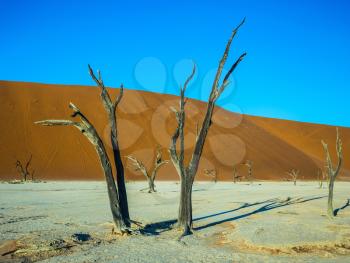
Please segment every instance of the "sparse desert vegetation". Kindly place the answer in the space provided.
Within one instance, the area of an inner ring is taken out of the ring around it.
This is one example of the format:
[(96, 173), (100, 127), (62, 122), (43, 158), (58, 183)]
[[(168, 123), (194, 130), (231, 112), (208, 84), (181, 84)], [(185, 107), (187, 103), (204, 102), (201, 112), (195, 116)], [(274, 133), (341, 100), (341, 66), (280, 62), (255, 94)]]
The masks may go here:
[(29, 168), (31, 164), (32, 159), (32, 155), (31, 154), (29, 158), (26, 162), (24, 166), (20, 160), (17, 160), (15, 164), (17, 172), (19, 173), (21, 180), (26, 182), (28, 180), (34, 181), (34, 177), (35, 169), (31, 169)]
[(135, 157), (131, 155), (127, 156), (127, 159), (131, 161), (132, 166), (134, 166), (134, 170), (136, 171), (140, 171), (146, 179), (148, 183), (148, 191), (149, 193), (156, 192), (155, 185), (155, 181), (158, 171), (161, 167), (169, 162), (168, 160), (163, 160), (162, 157), (162, 150), (160, 146), (158, 144), (156, 155), (156, 157), (154, 161), (154, 165), (149, 173), (147, 169), (143, 162), (139, 160)]

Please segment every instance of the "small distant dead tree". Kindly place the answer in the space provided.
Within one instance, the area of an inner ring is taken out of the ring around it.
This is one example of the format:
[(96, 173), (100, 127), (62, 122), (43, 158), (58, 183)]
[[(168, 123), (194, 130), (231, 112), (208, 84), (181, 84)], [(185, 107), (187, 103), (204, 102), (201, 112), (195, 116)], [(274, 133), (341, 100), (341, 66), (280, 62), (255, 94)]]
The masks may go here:
[(329, 183), (328, 186), (329, 186), (328, 203), (327, 213), (329, 218), (333, 218), (335, 215), (333, 207), (333, 194), (334, 182), (340, 171), (343, 159), (342, 142), (340, 138), (339, 131), (338, 127), (337, 129), (336, 127), (336, 151), (338, 159), (337, 165), (335, 168), (333, 165), (330, 155), (329, 151), (328, 146), (323, 140), (321, 142), (323, 146), (325, 152), (326, 158), (326, 165)]
[(140, 171), (146, 178), (148, 182), (149, 187), (148, 190), (149, 193), (156, 192), (154, 183), (157, 173), (161, 166), (168, 163), (170, 161), (168, 160), (162, 160), (162, 152), (160, 147), (157, 147), (157, 151), (155, 161), (150, 173), (149, 174), (144, 164), (131, 155), (127, 156), (127, 157), (132, 163), (135, 169), (135, 171)]
[(288, 173), (287, 171), (287, 175), (289, 175), (294, 184), (295, 187), (296, 185), (297, 179), (300, 173), (300, 170), (296, 169), (291, 169)]
[(247, 180), (251, 183), (253, 183), (253, 179), (252, 170), (253, 162), (251, 160), (247, 160), (244, 164), (246, 167), (247, 165), (248, 171)]
[(29, 167), (31, 163), (32, 157), (32, 155), (31, 154), (25, 166), (22, 165), (21, 161), (17, 160), (15, 164), (16, 165), (16, 169), (20, 175), (22, 179), (22, 181), (27, 181), (30, 176), (32, 181), (34, 180), (34, 176), (35, 170), (29, 171)]
[(91, 123), (78, 107), (71, 103), (69, 105), (73, 112), (72, 117), (81, 119), (78, 121), (74, 120), (47, 120), (35, 122), (37, 124), (45, 126), (72, 126), (78, 129), (90, 142), (94, 147), (98, 156), (106, 179), (111, 211), (117, 232), (122, 233), (129, 233), (131, 221), (129, 215), (124, 175), (124, 170), (121, 158), (117, 135), (116, 109), (123, 96), (123, 86), (121, 85), (119, 94), (116, 99), (112, 101), (102, 79), (100, 71), (98, 71), (98, 77), (96, 77), (90, 65), (88, 66), (90, 75), (100, 89), (102, 102), (107, 113), (110, 127), (110, 137), (113, 150), (114, 163), (116, 170), (117, 186), (113, 176), (112, 167), (104, 145), (94, 126)]
[(217, 180), (217, 174), (216, 169), (204, 169), (204, 171), (205, 175), (211, 178), (212, 178), (212, 179), (216, 184)]
[(317, 178), (320, 190), (323, 186), (324, 181), (328, 180), (327, 179), (327, 176), (324, 170), (322, 169), (318, 169), (317, 174)]
[(239, 175), (236, 167), (234, 167), (233, 170), (233, 182), (236, 183), (237, 181), (241, 181), (242, 176)]
[[(198, 168), (205, 141), (210, 127), (212, 123), (212, 117), (216, 102), (222, 93), (229, 84), (229, 77), (246, 55), (246, 53), (242, 54), (231, 67), (223, 79), (222, 83), (219, 84), (224, 66), (227, 59), (232, 41), (238, 30), (244, 22), (244, 19), (233, 31), (231, 36), (227, 44), (223, 55), (220, 61), (208, 100), (205, 116), (199, 131), (197, 134), (194, 149), (188, 165), (185, 165), (184, 160), (184, 149), (185, 151), (184, 140), (185, 112), (185, 105), (187, 101), (185, 98), (185, 93), (187, 86), (195, 74), (196, 69), (195, 64), (191, 74), (185, 82), (183, 87), (180, 87), (180, 98), (179, 109), (171, 108), (175, 113), (177, 123), (177, 127), (171, 139), (171, 144), (169, 150), (172, 162), (173, 163), (180, 178), (181, 185), (180, 196), (180, 202), (178, 218), (178, 225), (182, 232), (182, 236), (187, 235), (192, 233), (192, 226), (193, 222), (192, 215), (192, 187)], [(179, 153), (177, 147), (177, 142), (179, 138)]]

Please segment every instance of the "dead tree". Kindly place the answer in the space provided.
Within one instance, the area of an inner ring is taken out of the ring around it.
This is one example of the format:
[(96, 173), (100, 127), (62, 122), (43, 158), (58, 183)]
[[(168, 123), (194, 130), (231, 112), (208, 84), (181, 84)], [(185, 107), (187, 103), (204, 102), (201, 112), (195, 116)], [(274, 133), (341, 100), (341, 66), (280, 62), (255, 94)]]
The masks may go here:
[(236, 183), (238, 178), (238, 174), (237, 169), (235, 166), (233, 169), (233, 182)]
[(63, 120), (45, 120), (36, 122), (36, 124), (47, 126), (73, 126), (83, 133), (93, 145), (98, 155), (106, 179), (110, 205), (114, 222), (116, 227), (116, 231), (120, 233), (128, 233), (131, 221), (129, 217), (125, 186), (124, 176), (122, 163), (120, 159), (120, 155), (117, 138), (116, 127), (116, 109), (123, 96), (123, 87), (121, 87), (119, 95), (113, 103), (112, 102), (108, 93), (103, 83), (100, 71), (98, 74), (98, 80), (95, 76), (90, 66), (89, 65), (90, 76), (98, 83), (101, 90), (101, 97), (104, 105), (109, 117), (109, 121), (111, 128), (111, 138), (117, 174), (117, 186), (116, 186), (111, 164), (103, 143), (95, 128), (79, 109), (71, 102), (69, 106), (73, 111), (72, 118), (79, 117), (81, 121)]
[(233, 170), (233, 182), (236, 183), (237, 181), (241, 181), (242, 176), (239, 175), (236, 167), (234, 167)]
[(34, 168), (31, 172), (29, 168), (32, 160), (32, 155), (30, 155), (30, 156), (24, 167), (23, 167), (22, 163), (18, 160), (16, 162), (16, 168), (17, 170), (20, 174), (22, 178), (22, 180), (27, 181), (31, 176), (31, 180), (33, 180), (35, 171)]
[(140, 171), (146, 178), (148, 182), (149, 187), (148, 190), (149, 193), (156, 192), (154, 183), (157, 173), (161, 166), (168, 163), (170, 161), (166, 160), (162, 160), (162, 152), (160, 147), (158, 147), (154, 164), (151, 170), (151, 173), (148, 172), (145, 166), (142, 162), (138, 160), (134, 157), (130, 155), (126, 157), (133, 163), (131, 164), (135, 167), (135, 171)]
[(333, 207), (333, 194), (334, 182), (340, 171), (343, 159), (342, 142), (340, 138), (339, 131), (337, 127), (336, 130), (336, 151), (338, 159), (337, 166), (334, 168), (330, 155), (329, 151), (328, 146), (323, 140), (321, 141), (325, 152), (326, 158), (326, 165), (329, 183), (328, 186), (329, 187), (328, 202), (327, 215), (328, 213), (329, 218), (333, 218), (335, 215)]
[(110, 127), (110, 138), (113, 151), (114, 162), (116, 171), (116, 179), (117, 183), (120, 206), (121, 211), (122, 215), (126, 222), (130, 221), (127, 196), (125, 184), (124, 172), (124, 168), (122, 160), (118, 141), (117, 132), (117, 124), (116, 113), (117, 107), (121, 100), (122, 99), (124, 90), (123, 85), (121, 85), (119, 94), (116, 99), (112, 101), (108, 92), (104, 84), (100, 71), (98, 69), (98, 78), (96, 77), (92, 68), (88, 64), (89, 74), (93, 80), (101, 90), (100, 96), (105, 109), (107, 113)]
[(16, 169), (20, 175), (22, 179), (22, 181), (26, 181), (31, 177), (32, 182), (34, 178), (34, 174), (35, 170), (29, 171), (29, 167), (31, 163), (32, 157), (32, 155), (30, 155), (30, 157), (26, 163), (26, 164), (24, 167), (21, 162), (22, 161), (17, 160), (15, 164), (16, 165)]
[[(206, 138), (210, 127), (212, 123), (212, 117), (216, 101), (229, 84), (229, 77), (246, 55), (246, 53), (242, 54), (231, 67), (223, 79), (222, 83), (219, 84), (224, 66), (228, 56), (232, 40), (240, 27), (244, 23), (244, 19), (235, 30), (234, 29), (228, 42), (222, 58), (219, 64), (208, 100), (205, 116), (199, 131), (197, 134), (194, 149), (188, 165), (184, 164), (184, 137), (185, 115), (185, 105), (187, 101), (185, 98), (185, 92), (188, 85), (195, 73), (196, 67), (194, 66), (191, 74), (185, 82), (183, 87), (180, 87), (180, 98), (179, 109), (172, 108), (175, 114), (178, 125), (171, 139), (171, 144), (169, 150), (172, 161), (180, 178), (181, 185), (180, 196), (180, 201), (178, 219), (178, 226), (183, 232), (182, 236), (192, 233), (192, 226), (193, 222), (192, 217), (192, 186), (198, 169), (199, 163)], [(179, 152), (177, 148), (177, 142), (179, 139)]]
[(253, 182), (253, 178), (252, 171), (253, 162), (250, 160), (248, 160), (244, 163), (245, 167), (246, 165), (248, 169), (248, 173), (247, 180), (251, 183)]
[(204, 171), (205, 175), (211, 178), (212, 178), (212, 179), (214, 182), (215, 184), (217, 181), (217, 174), (216, 169), (204, 169)]
[(288, 174), (291, 178), (294, 184), (295, 187), (296, 185), (297, 179), (300, 173), (300, 170), (295, 169), (291, 169), (288, 173), (287, 171), (287, 176)]
[(320, 190), (321, 189), (323, 185), (323, 173), (322, 169), (318, 169), (317, 172), (317, 179)]
[(317, 177), (320, 190), (323, 186), (324, 181), (328, 180), (327, 179), (327, 176), (324, 170), (322, 169), (318, 169), (317, 173)]

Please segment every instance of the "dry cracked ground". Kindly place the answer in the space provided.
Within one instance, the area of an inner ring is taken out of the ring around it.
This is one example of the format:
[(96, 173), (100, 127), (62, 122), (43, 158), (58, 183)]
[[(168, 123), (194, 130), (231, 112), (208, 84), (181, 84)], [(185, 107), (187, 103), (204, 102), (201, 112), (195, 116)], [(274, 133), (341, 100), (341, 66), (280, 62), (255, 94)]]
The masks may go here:
[(0, 262), (237, 262), (350, 262), (350, 209), (347, 202), (350, 197), (350, 183), (336, 181), (335, 192), (335, 207), (338, 215), (333, 221), (326, 217), (327, 188), (319, 189), (317, 182), (298, 182), (296, 186), (289, 182), (256, 182), (252, 184), (223, 182), (197, 182), (194, 187), (193, 194), (194, 234), (178, 240), (180, 233), (172, 227), (177, 214), (179, 191), (179, 185), (175, 182), (157, 182), (157, 193), (151, 194), (140, 190), (147, 186), (145, 182), (131, 182), (127, 183), (130, 212), (133, 219), (142, 223), (142, 228), (135, 226), (133, 234), (128, 236), (119, 236), (112, 234), (111, 215), (109, 209), (105, 182), (49, 182), (45, 183), (10, 184), (0, 183)]

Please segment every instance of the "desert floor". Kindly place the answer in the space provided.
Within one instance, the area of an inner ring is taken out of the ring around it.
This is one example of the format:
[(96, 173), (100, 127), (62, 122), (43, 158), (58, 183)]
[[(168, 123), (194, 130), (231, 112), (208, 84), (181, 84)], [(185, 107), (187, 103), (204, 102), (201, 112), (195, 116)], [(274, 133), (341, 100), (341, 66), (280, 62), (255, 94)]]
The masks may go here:
[[(350, 195), (350, 183), (336, 182), (335, 189), (335, 208), (341, 208), (333, 221), (326, 217), (327, 188), (319, 189), (316, 182), (298, 182), (296, 187), (292, 182), (255, 182), (251, 185), (243, 182), (235, 184), (227, 182), (198, 182), (194, 184), (193, 197), (194, 234), (178, 240), (180, 233), (171, 227), (177, 214), (179, 194), (179, 184), (175, 182), (156, 182), (157, 193), (151, 194), (139, 190), (147, 186), (145, 182), (127, 182), (130, 212), (132, 219), (141, 222), (145, 226), (143, 230), (135, 229), (134, 234), (129, 236), (118, 236), (112, 233), (111, 217), (107, 195), (105, 182), (49, 182), (45, 183), (10, 184), (4, 183), (0, 184), (0, 240), (2, 244), (0, 251), (8, 250), (8, 254), (0, 259), (4, 263), (6, 258), (29, 257), (32, 261), (53, 262), (350, 262), (350, 207), (345, 206)], [(71, 237), (76, 233), (85, 233), (90, 235), (91, 239), (79, 242)]]

